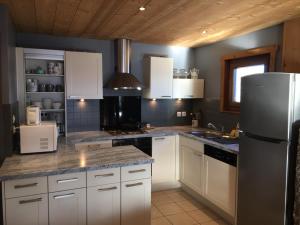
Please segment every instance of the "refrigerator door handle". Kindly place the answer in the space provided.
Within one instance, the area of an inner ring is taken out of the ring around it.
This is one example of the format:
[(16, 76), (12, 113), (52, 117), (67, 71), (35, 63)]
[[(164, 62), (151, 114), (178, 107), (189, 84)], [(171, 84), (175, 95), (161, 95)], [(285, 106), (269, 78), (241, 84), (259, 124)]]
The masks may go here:
[(255, 139), (261, 141), (275, 143), (279, 144), (283, 142), (288, 142), (285, 140), (279, 139), (267, 137), (261, 136), (247, 132), (243, 132), (242, 135), (244, 135), (250, 138)]

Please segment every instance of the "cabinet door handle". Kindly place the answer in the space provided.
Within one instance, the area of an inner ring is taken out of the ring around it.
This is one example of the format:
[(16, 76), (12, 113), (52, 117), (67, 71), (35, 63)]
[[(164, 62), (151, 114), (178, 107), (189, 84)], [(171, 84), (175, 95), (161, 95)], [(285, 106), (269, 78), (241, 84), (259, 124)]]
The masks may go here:
[(131, 187), (143, 185), (143, 183), (142, 182), (138, 182), (140, 183), (128, 184), (127, 183), (126, 187)]
[(117, 188), (115, 185), (114, 187), (104, 188), (98, 189), (98, 191), (105, 191), (116, 190)]
[(194, 97), (194, 95), (186, 95), (186, 97)]
[(136, 173), (145, 172), (147, 170), (145, 169), (142, 169), (138, 170), (133, 170), (127, 172), (129, 173)]
[(107, 177), (114, 176), (114, 173), (109, 173), (107, 174), (101, 174), (93, 176), (96, 178), (99, 177)]
[(161, 138), (155, 138), (155, 140), (165, 140), (165, 138), (163, 137), (159, 137)]
[(37, 186), (39, 184), (37, 183), (31, 183), (29, 184), (19, 185), (15, 185), (14, 188), (17, 189), (31, 187)]
[(73, 193), (69, 193), (71, 194), (59, 195), (57, 195), (52, 198), (56, 199), (60, 199), (65, 198), (72, 197), (76, 194)]
[(23, 200), (19, 201), (19, 204), (24, 204), (38, 202), (42, 201), (42, 198), (34, 198), (36, 199)]
[(160, 96), (163, 98), (171, 98), (171, 96)]
[(57, 182), (58, 184), (70, 182), (78, 181), (80, 179), (76, 178), (71, 178), (71, 179), (57, 180)]

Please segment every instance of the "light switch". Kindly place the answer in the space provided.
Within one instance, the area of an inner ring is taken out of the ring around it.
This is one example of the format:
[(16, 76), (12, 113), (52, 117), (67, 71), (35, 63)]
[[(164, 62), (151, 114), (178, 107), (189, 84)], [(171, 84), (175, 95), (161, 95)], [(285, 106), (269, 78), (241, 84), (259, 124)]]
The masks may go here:
[(177, 117), (182, 117), (182, 112), (177, 112)]
[(187, 115), (187, 114), (184, 110), (182, 113), (182, 117), (186, 117)]

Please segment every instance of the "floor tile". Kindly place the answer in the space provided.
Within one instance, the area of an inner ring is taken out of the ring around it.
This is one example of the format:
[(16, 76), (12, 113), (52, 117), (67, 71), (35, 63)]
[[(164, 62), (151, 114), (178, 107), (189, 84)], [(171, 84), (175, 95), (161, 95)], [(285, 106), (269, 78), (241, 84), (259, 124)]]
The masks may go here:
[(151, 219), (155, 219), (161, 217), (163, 217), (163, 215), (156, 207), (152, 205), (151, 210)]
[(166, 195), (156, 195), (152, 196), (152, 203), (156, 206), (163, 204), (172, 203), (175, 201), (172, 198), (165, 194)]
[(166, 194), (175, 202), (178, 202), (190, 200), (190, 198), (182, 192), (172, 192), (174, 193), (170, 193)]
[(178, 214), (167, 216), (167, 218), (171, 223), (173, 225), (193, 225), (198, 223), (191, 217), (186, 213), (180, 213)]
[(171, 225), (171, 223), (164, 217), (160, 217), (162, 218), (159, 218), (151, 220), (151, 225)]
[(222, 220), (215, 220), (217, 221), (212, 221), (204, 223), (201, 223), (201, 225), (230, 225)]
[(217, 219), (218, 217), (217, 215), (208, 210), (204, 209), (198, 209), (200, 210), (191, 211), (187, 212), (191, 217), (197, 221), (197, 222), (202, 224), (203, 223), (212, 221)]
[(185, 201), (176, 202), (176, 204), (180, 206), (184, 211), (193, 211), (195, 210), (202, 209), (205, 207), (201, 205), (194, 201), (189, 201), (185, 200)]
[(168, 203), (166, 204), (162, 204), (157, 206), (157, 207), (162, 214), (166, 216), (169, 215), (176, 214), (184, 212), (184, 210), (175, 203)]

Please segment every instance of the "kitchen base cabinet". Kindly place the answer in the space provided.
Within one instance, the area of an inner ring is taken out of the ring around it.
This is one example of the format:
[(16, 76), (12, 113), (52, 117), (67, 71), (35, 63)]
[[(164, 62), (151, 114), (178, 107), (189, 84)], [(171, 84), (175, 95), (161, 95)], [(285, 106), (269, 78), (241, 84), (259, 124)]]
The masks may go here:
[(205, 155), (204, 160), (204, 177), (205, 181), (204, 196), (206, 198), (219, 207), (229, 214), (234, 217), (235, 216), (236, 202), (236, 167), (232, 166), (228, 164), (213, 158)]
[(87, 225), (120, 225), (120, 183), (114, 184), (104, 185), (93, 187), (89, 187), (87, 190)]
[(86, 225), (86, 188), (64, 191), (59, 192), (49, 193), (49, 225)]
[(143, 179), (141, 180), (136, 180), (132, 181), (122, 182), (121, 187), (121, 225), (151, 225), (151, 179)]
[(35, 195), (24, 197), (6, 199), (6, 225), (48, 225), (48, 194), (41, 194), (39, 195)]

